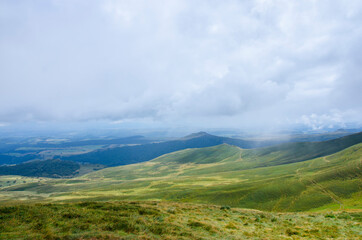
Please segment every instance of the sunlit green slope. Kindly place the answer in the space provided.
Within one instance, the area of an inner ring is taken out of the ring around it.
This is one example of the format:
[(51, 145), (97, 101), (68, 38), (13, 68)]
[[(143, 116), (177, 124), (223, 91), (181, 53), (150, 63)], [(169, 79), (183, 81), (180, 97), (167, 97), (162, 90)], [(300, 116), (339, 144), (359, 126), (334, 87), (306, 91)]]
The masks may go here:
[[(144, 178), (167, 177), (183, 176), (192, 174), (193, 171), (197, 171), (199, 169), (207, 169), (206, 172), (212, 171), (215, 167), (227, 164), (233, 169), (238, 165), (237, 160), (240, 160), (242, 150), (239, 148), (225, 144), (216, 146), (198, 149), (187, 149), (164, 155), (153, 160), (143, 163), (109, 168), (99, 171), (84, 176), (83, 179), (99, 179), (128, 180)], [(218, 171), (222, 171), (222, 169), (218, 169)]]
[[(88, 199), (97, 200), (167, 200), (217, 204), (276, 211), (301, 211), (326, 208), (331, 209), (351, 209), (362, 208), (361, 198), (362, 178), (362, 144), (358, 144), (331, 155), (300, 162), (282, 164), (278, 162), (278, 156), (286, 156), (292, 152), (275, 151), (255, 157), (259, 153), (253, 150), (245, 150), (225, 144), (208, 148), (184, 150), (165, 155), (148, 162), (132, 165), (109, 168), (92, 173), (76, 179), (66, 180), (52, 180), (18, 185), (4, 189), (8, 195), (7, 200), (12, 201), (11, 193), (23, 194), (21, 198), (26, 199), (28, 193), (44, 200), (59, 201), (71, 201)], [(267, 163), (267, 167), (260, 166), (261, 158)]]
[[(94, 163), (110, 166), (117, 166), (143, 162), (148, 161), (165, 154), (190, 148), (201, 148), (215, 146), (222, 144), (227, 144), (240, 147), (245, 149), (249, 149), (264, 146), (268, 146), (276, 144), (276, 142), (270, 141), (248, 141), (211, 135), (204, 132), (193, 134), (177, 140), (171, 141), (133, 146), (128, 146), (116, 148), (111, 148), (90, 152), (85, 154), (75, 155), (67, 157), (61, 157), (61, 159), (79, 162)], [(321, 142), (308, 142), (290, 143), (282, 144), (271, 147), (263, 148), (263, 151), (256, 149), (250, 152), (257, 159), (261, 160), (260, 166), (263, 166), (265, 160), (269, 160), (279, 164), (306, 160), (335, 153), (353, 145), (362, 142), (362, 132), (335, 139)], [(260, 158), (262, 156), (282, 151), (281, 155), (277, 154), (278, 159), (273, 160), (268, 157), (267, 159)]]

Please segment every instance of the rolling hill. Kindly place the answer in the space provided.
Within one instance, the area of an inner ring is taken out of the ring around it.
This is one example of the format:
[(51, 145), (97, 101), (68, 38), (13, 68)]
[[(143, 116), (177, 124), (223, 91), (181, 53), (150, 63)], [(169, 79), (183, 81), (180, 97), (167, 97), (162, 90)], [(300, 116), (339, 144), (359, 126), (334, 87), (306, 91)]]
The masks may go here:
[(116, 148), (99, 150), (92, 152), (75, 156), (65, 157), (61, 159), (80, 162), (104, 164), (104, 165), (111, 166), (125, 165), (130, 164), (147, 161), (165, 154), (189, 148), (200, 148), (214, 146), (225, 143), (236, 145), (245, 148), (250, 148), (262, 143), (215, 136), (202, 132), (193, 134), (177, 140), (133, 146), (127, 146)]
[(362, 151), (361, 134), (356, 134), (330, 141), (314, 143), (307, 148), (304, 144), (283, 144), (278, 146), (255, 149), (241, 149), (235, 146), (225, 144), (199, 149), (186, 149), (161, 156), (151, 161), (136, 164), (108, 168), (85, 175), (81, 177), (69, 180), (53, 180), (17, 185), (5, 188), (7, 196), (3, 197), (3, 201), (13, 201), (12, 192), (25, 198), (30, 192), (33, 197), (47, 201), (113, 200), (165, 200), (200, 203), (216, 204), (272, 211), (303, 211), (321, 209), (351, 209), (362, 208), (361, 196), (362, 182)]
[(100, 148), (108, 148), (115, 145), (133, 145), (149, 143), (153, 141), (147, 139), (142, 136), (131, 136), (129, 137), (110, 139), (103, 139), (81, 140), (78, 141), (70, 140), (63, 142), (49, 142), (48, 139), (25, 139), (16, 141), (11, 139), (0, 139), (0, 165), (18, 164), (32, 160), (37, 160), (58, 159), (53, 155), (76, 155), (82, 153), (82, 151), (88, 152)]
[[(248, 141), (224, 137), (220, 137), (208, 134), (204, 132), (198, 132), (200, 133), (195, 133), (178, 140), (156, 143), (107, 149), (103, 149), (84, 154), (67, 157), (61, 157), (61, 159), (79, 162), (95, 163), (102, 164), (109, 166), (113, 166), (124, 165), (148, 161), (165, 154), (189, 148), (201, 148), (214, 146), (222, 144), (227, 144), (247, 149), (274, 145), (278, 142), (272, 141)], [(352, 137), (341, 138), (324, 142), (300, 143), (294, 143), (279, 145), (273, 148), (269, 148), (265, 150), (270, 152), (282, 150), (298, 155), (301, 160), (309, 159), (321, 155), (336, 152), (354, 144), (361, 142), (362, 134), (357, 134), (349, 135)], [(304, 152), (297, 149), (303, 149), (307, 147), (312, 151), (308, 155), (304, 156)], [(322, 150), (322, 148), (331, 148), (328, 150)], [(287, 158), (293, 158), (290, 154)]]

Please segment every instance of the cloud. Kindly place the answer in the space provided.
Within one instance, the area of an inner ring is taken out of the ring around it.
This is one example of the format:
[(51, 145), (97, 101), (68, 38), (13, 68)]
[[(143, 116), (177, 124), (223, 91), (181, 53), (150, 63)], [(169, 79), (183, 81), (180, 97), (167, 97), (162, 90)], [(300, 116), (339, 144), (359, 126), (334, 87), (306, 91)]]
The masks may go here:
[(120, 121), (136, 119), (152, 119), (157, 122), (232, 127), (251, 126), (255, 127), (303, 123), (311, 127), (341, 125), (352, 121), (360, 124), (362, 120), (361, 94), (362, 32), (362, 3), (358, 1), (289, 1), (285, 0), (265, 1), (177, 1), (146, 1), (142, 0), (126, 1), (57, 1), (44, 2), (30, 1), (4, 1), (0, 3), (0, 22), (2, 30), (0, 36), (0, 122), (55, 121), (78, 121), (99, 120)]

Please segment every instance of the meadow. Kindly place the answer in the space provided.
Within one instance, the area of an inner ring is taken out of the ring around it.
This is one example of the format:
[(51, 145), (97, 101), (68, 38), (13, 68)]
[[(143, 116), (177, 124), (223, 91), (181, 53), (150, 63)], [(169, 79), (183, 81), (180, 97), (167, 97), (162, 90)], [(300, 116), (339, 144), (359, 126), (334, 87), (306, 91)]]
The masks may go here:
[(362, 219), (362, 212), (345, 211), (318, 213), (275, 213), (213, 205), (148, 201), (121, 201), (117, 202), (81, 202), (61, 204), (36, 204), (4, 206), (0, 207), (0, 239), (231, 239), (359, 239), (362, 233), (361, 223)]
[[(28, 183), (22, 183), (1, 189), (0, 195), (2, 202), (15, 202), (21, 199), (27, 202), (37, 201), (50, 202), (99, 201), (122, 200), (161, 200), (224, 205), (268, 211), (311, 211), (321, 209), (339, 210), (346, 209), (361, 209), (362, 163), (362, 144), (358, 144), (334, 154), (306, 161), (284, 164), (279, 164), (279, 155), (285, 155), (285, 152), (275, 152), (256, 158), (254, 150), (247, 150), (224, 144), (213, 147), (198, 149), (188, 149), (164, 155), (151, 161), (137, 164), (108, 168), (94, 172), (72, 179), (50, 179)], [(271, 166), (262, 167), (258, 166), (263, 162)]]
[(244, 149), (226, 144), (211, 147), (186, 149), (163, 155), (150, 161), (129, 165), (105, 168), (76, 177), (59, 179), (49, 178), (10, 176), (0, 176), (0, 239), (360, 239), (362, 232), (362, 143), (356, 144), (337, 152), (334, 150), (344, 146), (335, 141), (327, 144), (292, 144), (256, 149)]

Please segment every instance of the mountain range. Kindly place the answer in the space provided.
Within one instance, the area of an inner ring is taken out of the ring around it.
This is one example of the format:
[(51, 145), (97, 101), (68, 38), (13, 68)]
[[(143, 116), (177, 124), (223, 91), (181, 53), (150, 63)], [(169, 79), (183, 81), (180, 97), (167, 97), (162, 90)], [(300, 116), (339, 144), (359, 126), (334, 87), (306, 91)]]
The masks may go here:
[[(13, 202), (18, 198), (41, 201), (63, 201), (107, 200), (165, 200), (223, 205), (272, 211), (306, 211), (326, 209), (356, 209), (361, 208), (362, 169), (362, 132), (336, 139), (322, 142), (298, 143), (289, 143), (260, 148), (248, 149), (225, 143), (209, 147), (184, 149), (159, 156), (150, 161), (122, 166), (110, 167), (71, 179), (45, 180), (31, 181), (6, 187), (0, 190), (0, 200)], [(189, 143), (194, 140), (196, 144), (216, 137), (202, 133), (188, 136), (178, 141)]]
[(259, 147), (274, 145), (278, 143), (278, 141), (252, 141), (211, 135), (205, 132), (198, 132), (176, 140), (153, 143), (131, 146), (125, 146), (106, 149), (102, 149), (88, 153), (68, 157), (56, 156), (59, 159), (97, 164), (101, 164), (109, 166), (114, 166), (132, 164), (147, 161), (165, 154), (189, 148), (200, 148), (214, 146), (222, 144), (227, 144), (249, 149)]

